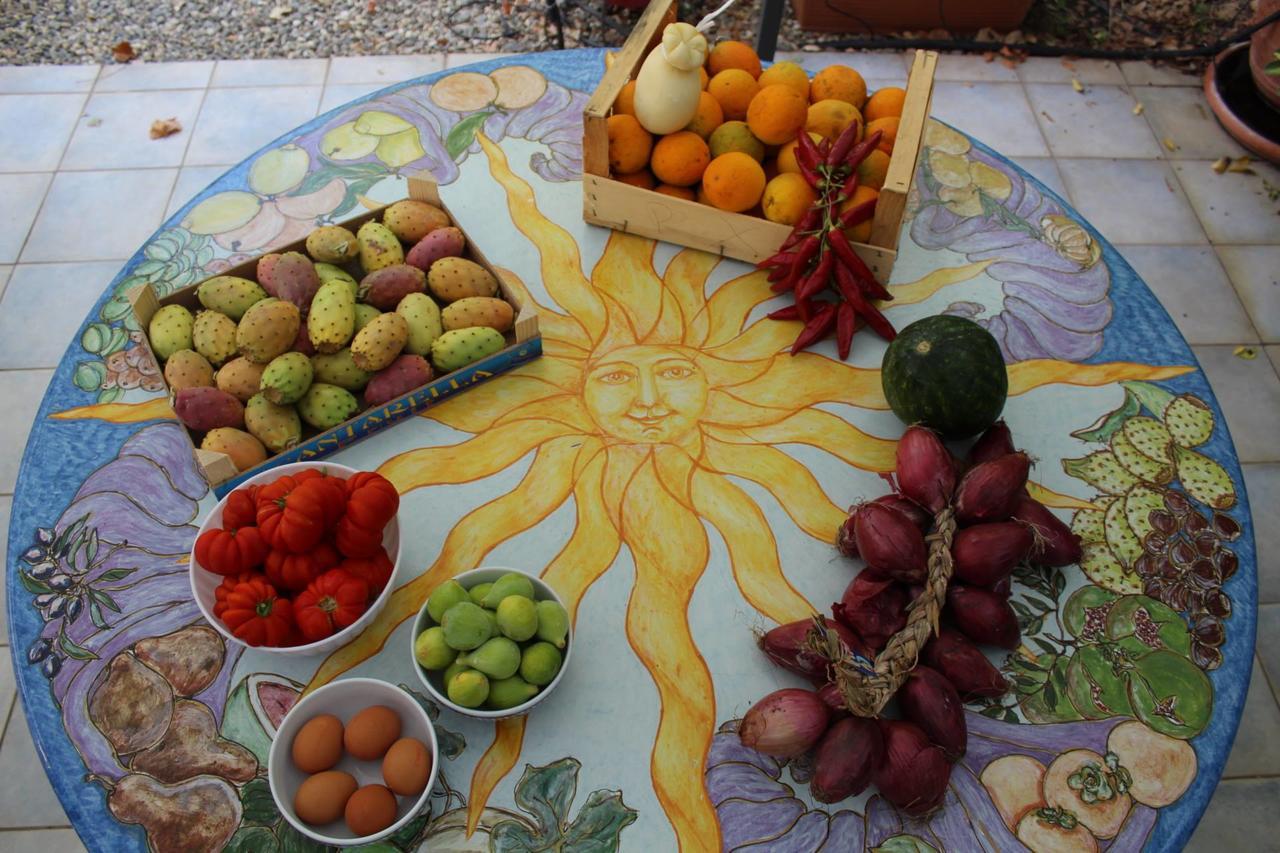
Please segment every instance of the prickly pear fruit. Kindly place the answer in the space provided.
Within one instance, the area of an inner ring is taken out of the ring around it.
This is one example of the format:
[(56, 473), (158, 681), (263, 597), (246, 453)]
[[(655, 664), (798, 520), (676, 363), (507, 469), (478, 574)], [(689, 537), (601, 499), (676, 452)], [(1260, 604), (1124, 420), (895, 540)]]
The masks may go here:
[(233, 396), (216, 388), (210, 387), (193, 387), (178, 390), (174, 395), (173, 407), (180, 421), (190, 429), (203, 432), (222, 427), (244, 427), (244, 406)]
[(448, 373), (499, 351), (504, 347), (505, 341), (502, 334), (493, 329), (485, 327), (469, 327), (446, 332), (434, 341), (431, 348), (431, 358), (436, 369), (442, 373)]
[(345, 348), (331, 354), (315, 354), (311, 359), (313, 370), (313, 381), (336, 385), (349, 391), (356, 392), (365, 388), (372, 378), (373, 374), (356, 366), (349, 348)]
[(323, 383), (313, 383), (298, 404), (298, 412), (304, 421), (313, 427), (323, 430), (337, 426), (355, 414), (360, 409), (356, 399), (350, 392), (336, 386)]
[(1205, 403), (1196, 397), (1186, 394), (1175, 396), (1166, 406), (1163, 413), (1163, 421), (1175, 444), (1185, 448), (1192, 448), (1208, 440), (1212, 433), (1214, 425), (1214, 415)]
[(197, 298), (204, 307), (224, 314), (237, 322), (252, 305), (268, 296), (267, 292), (257, 283), (248, 279), (227, 275), (207, 279), (197, 289)]
[(374, 319), (384, 313), (373, 306), (357, 302), (355, 310), (355, 320), (354, 331), (358, 332)]
[(333, 280), (339, 280), (347, 282), (350, 286), (353, 293), (357, 290), (358, 284), (355, 278), (343, 268), (327, 263), (315, 263), (314, 267), (320, 280), (322, 285)]
[(291, 302), (277, 299), (257, 303), (249, 309), (241, 320), (236, 330), (236, 343), (241, 354), (253, 362), (265, 364), (290, 349), (297, 337), (301, 321), (300, 310)]
[(451, 330), (475, 326), (486, 326), (502, 333), (510, 330), (514, 321), (514, 308), (502, 298), (486, 297), (466, 297), (450, 304), (442, 313), (442, 322), (444, 330)]
[(438, 260), (431, 265), (427, 278), (431, 293), (442, 301), (449, 303), (468, 297), (494, 297), (498, 291), (498, 283), (493, 274), (475, 262), (459, 257), (449, 257)]
[(359, 299), (384, 311), (394, 310), (405, 295), (426, 292), (426, 276), (421, 270), (406, 264), (395, 264), (383, 267), (365, 276), (360, 283)]
[(309, 357), (316, 354), (317, 351), (310, 339), (306, 322), (300, 323), (298, 333), (291, 348), (292, 351), (301, 353)]
[(216, 373), (215, 380), (218, 388), (231, 394), (241, 401), (247, 403), (258, 391), (265, 365), (257, 364), (243, 357), (238, 357), (222, 366)]
[(450, 217), (440, 208), (423, 201), (407, 199), (391, 204), (383, 213), (383, 222), (400, 240), (410, 244), (416, 243), (433, 230), (451, 225)]
[(213, 386), (213, 368), (204, 357), (190, 349), (182, 349), (171, 354), (165, 363), (164, 379), (172, 391), (190, 387)]
[(236, 354), (236, 323), (225, 315), (218, 312), (205, 310), (198, 312), (194, 320), (192, 338), (194, 349), (214, 366), (220, 365)]
[(259, 261), (257, 269), (259, 283), (270, 295), (293, 304), (302, 312), (307, 310), (320, 285), (319, 277), (310, 258), (300, 252), (288, 252), (280, 255), (265, 255)]
[(362, 225), (357, 233), (361, 266), (367, 274), (388, 266), (404, 263), (404, 250), (395, 234), (383, 224), (370, 221)]
[(387, 367), (398, 356), (408, 340), (409, 329), (407, 321), (397, 313), (387, 313), (375, 318), (357, 334), (352, 342), (351, 349), (355, 364), (363, 370), (377, 371)]
[(355, 258), (359, 250), (355, 235), (340, 225), (329, 225), (316, 228), (306, 239), (306, 250), (315, 261), (330, 264), (340, 264)]
[(160, 362), (168, 359), (173, 353), (183, 349), (193, 349), (193, 316), (188, 309), (180, 305), (168, 305), (160, 308), (153, 316), (148, 326), (148, 334), (152, 350)]
[(421, 355), (405, 354), (399, 356), (387, 367), (377, 373), (368, 383), (363, 394), (366, 405), (375, 406), (383, 404), (429, 382), (434, 375), (429, 363)]
[(300, 400), (312, 383), (313, 369), (310, 359), (302, 353), (288, 352), (277, 357), (268, 364), (262, 375), (260, 389), (264, 396), (273, 403), (281, 405), (295, 403)]
[(414, 245), (406, 255), (405, 262), (426, 272), (437, 261), (443, 258), (460, 256), (465, 249), (465, 237), (459, 228), (449, 226), (433, 230)]
[(297, 410), (292, 405), (279, 405), (272, 403), (260, 393), (253, 396), (245, 406), (245, 422), (247, 430), (273, 453), (279, 453), (296, 445), (301, 440), (301, 424)]
[(354, 334), (355, 316), (355, 301), (350, 287), (346, 282), (335, 280), (322, 285), (312, 302), (307, 318), (307, 328), (310, 341), (320, 353), (334, 353), (348, 344)]
[(424, 293), (410, 293), (400, 300), (396, 308), (396, 313), (404, 317), (409, 326), (409, 337), (404, 352), (424, 356), (429, 354), (431, 345), (443, 332), (441, 311), (432, 298)]
[(225, 454), (230, 457), (239, 472), (244, 472), (265, 461), (267, 457), (267, 451), (263, 444), (250, 433), (237, 428), (226, 427), (210, 430), (201, 442), (201, 449)]

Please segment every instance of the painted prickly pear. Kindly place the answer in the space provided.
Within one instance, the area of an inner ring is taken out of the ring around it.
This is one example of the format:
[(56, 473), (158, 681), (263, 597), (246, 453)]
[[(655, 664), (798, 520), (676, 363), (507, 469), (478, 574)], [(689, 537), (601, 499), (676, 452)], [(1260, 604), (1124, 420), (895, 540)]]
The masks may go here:
[(396, 307), (396, 313), (405, 318), (409, 328), (409, 337), (404, 349), (407, 353), (424, 356), (429, 354), (431, 345), (443, 332), (441, 311), (432, 298), (424, 293), (410, 293), (402, 298)]
[(173, 397), (173, 408), (179, 420), (190, 429), (201, 432), (221, 427), (244, 427), (244, 406), (233, 396), (216, 388), (210, 387), (193, 387), (178, 390)]
[(493, 274), (479, 264), (464, 258), (456, 257), (448, 257), (439, 260), (432, 264), (428, 273), (428, 285), (432, 294), (444, 302), (450, 303), (468, 297), (494, 297), (499, 291), (498, 283)]
[(236, 323), (227, 316), (218, 312), (206, 310), (198, 312), (194, 320), (192, 338), (194, 349), (214, 366), (220, 365), (236, 354)]
[(1099, 450), (1084, 457), (1062, 460), (1062, 467), (1067, 474), (1082, 480), (1104, 493), (1112, 495), (1123, 495), (1139, 481), (1121, 465), (1114, 454), (1108, 450)]
[(419, 241), (431, 231), (451, 224), (448, 214), (438, 207), (423, 201), (406, 199), (392, 204), (383, 212), (383, 223), (401, 240), (411, 245)]
[(514, 310), (511, 304), (502, 299), (493, 297), (466, 297), (447, 306), (442, 313), (442, 322), (444, 330), (450, 330), (476, 326), (486, 326), (501, 332), (510, 330), (514, 321)]
[(313, 383), (298, 404), (298, 412), (306, 423), (318, 429), (329, 429), (342, 423), (356, 413), (359, 409), (358, 401), (350, 392), (336, 386), (323, 383)]
[(1113, 502), (1108, 506), (1104, 518), (1104, 530), (1105, 540), (1111, 552), (1123, 566), (1128, 567), (1143, 553), (1143, 548), (1140, 540), (1129, 524), (1125, 508), (1126, 499), (1122, 498)]
[(261, 393), (252, 397), (245, 406), (244, 416), (246, 429), (273, 453), (278, 453), (296, 445), (301, 440), (301, 423), (296, 408), (291, 405), (279, 405), (272, 403)]
[(222, 453), (230, 457), (239, 472), (243, 472), (265, 461), (267, 457), (267, 451), (263, 444), (251, 434), (240, 429), (227, 427), (210, 430), (204, 437), (201, 443), (201, 449)]
[(387, 367), (380, 371), (368, 382), (364, 392), (364, 398), (367, 405), (374, 406), (381, 405), (429, 382), (433, 376), (432, 367), (421, 355), (405, 354), (399, 356)]
[(305, 393), (312, 383), (313, 369), (310, 359), (306, 355), (296, 352), (288, 352), (276, 357), (267, 366), (262, 375), (260, 383), (260, 392), (274, 404), (295, 404)]
[(361, 266), (367, 274), (387, 266), (404, 263), (404, 250), (399, 240), (391, 230), (381, 223), (370, 221), (362, 225), (357, 233)]
[(297, 337), (301, 321), (300, 310), (292, 302), (276, 299), (257, 303), (247, 311), (236, 329), (235, 340), (240, 353), (251, 361), (262, 364), (268, 363), (277, 356), (289, 350)]
[(355, 364), (362, 369), (376, 372), (388, 366), (400, 353), (408, 340), (409, 330), (407, 321), (401, 316), (395, 313), (386, 313), (376, 318), (358, 332), (352, 342), (351, 349)]
[(406, 255), (405, 262), (426, 272), (434, 262), (443, 258), (461, 256), (465, 247), (465, 237), (459, 228), (449, 226), (433, 230), (412, 247)]
[(469, 327), (446, 332), (434, 341), (431, 348), (431, 358), (436, 369), (442, 373), (448, 373), (501, 350), (506, 345), (502, 334), (488, 327)]
[(165, 363), (164, 378), (170, 389), (175, 390), (191, 387), (213, 386), (213, 368), (205, 358), (193, 350), (183, 349), (172, 353)]
[(1236, 493), (1230, 474), (1219, 463), (1195, 451), (1175, 446), (1174, 453), (1178, 477), (1187, 493), (1196, 499), (1218, 510), (1226, 510), (1236, 503)]
[(258, 280), (267, 293), (295, 305), (301, 311), (306, 312), (320, 285), (320, 279), (310, 258), (298, 252), (288, 252), (283, 254), (264, 255), (259, 261), (257, 269)]
[(222, 365), (215, 375), (216, 387), (230, 393), (242, 402), (248, 402), (258, 391), (265, 365), (257, 364), (243, 357), (239, 357)]
[(1125, 419), (1122, 428), (1125, 436), (1137, 451), (1156, 460), (1168, 461), (1171, 457), (1172, 437), (1165, 425), (1153, 418), (1142, 416), (1136, 416)]
[(237, 322), (252, 305), (268, 296), (267, 292), (257, 283), (248, 279), (226, 275), (206, 279), (197, 289), (197, 298), (205, 308), (223, 313)]
[(386, 266), (367, 275), (361, 281), (358, 293), (360, 300), (385, 311), (394, 310), (403, 297), (411, 293), (425, 292), (426, 286), (426, 275), (420, 270), (405, 263)]
[(1192, 448), (1207, 441), (1212, 433), (1214, 425), (1214, 414), (1202, 400), (1188, 394), (1175, 396), (1166, 406), (1163, 413), (1163, 421), (1175, 444), (1185, 448)]
[(1129, 439), (1125, 430), (1119, 428), (1111, 436), (1110, 447), (1118, 462), (1138, 479), (1162, 484), (1171, 481), (1175, 468), (1167, 458), (1158, 460), (1148, 456), (1137, 449)]
[(358, 332), (374, 319), (384, 313), (373, 306), (357, 302), (355, 310), (355, 320), (354, 331)]
[(306, 250), (315, 261), (330, 264), (339, 264), (354, 259), (358, 253), (358, 246), (356, 238), (348, 229), (338, 225), (329, 225), (316, 228), (306, 239)]
[(194, 318), (188, 309), (180, 305), (168, 305), (160, 308), (153, 316), (148, 327), (148, 334), (152, 350), (160, 361), (166, 360), (176, 351), (193, 348), (193, 330)]
[(333, 353), (347, 345), (354, 334), (355, 316), (355, 301), (350, 285), (340, 280), (333, 280), (322, 285), (312, 302), (310, 311), (307, 316), (307, 330), (309, 339), (316, 350), (322, 353)]
[(373, 374), (356, 366), (349, 347), (332, 354), (317, 354), (311, 357), (314, 381), (338, 386), (352, 392), (359, 392), (367, 386)]

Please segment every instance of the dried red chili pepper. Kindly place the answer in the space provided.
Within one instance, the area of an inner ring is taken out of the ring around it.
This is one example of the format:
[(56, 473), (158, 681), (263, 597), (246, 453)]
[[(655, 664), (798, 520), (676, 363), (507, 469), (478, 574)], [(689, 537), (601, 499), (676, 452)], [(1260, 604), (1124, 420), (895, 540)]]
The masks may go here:
[(808, 322), (795, 341), (791, 349), (791, 354), (795, 354), (820, 340), (828, 334), (835, 322), (836, 307), (835, 303), (827, 303), (816, 312)]
[(865, 295), (875, 299), (892, 300), (892, 296), (874, 277), (870, 270), (852, 248), (844, 234), (839, 229), (833, 229), (828, 234), (828, 239), (843, 266), (847, 267), (859, 285), (859, 290)]
[(857, 140), (857, 136), (861, 129), (859, 122), (850, 122), (838, 136), (826, 158), (825, 162), (827, 166), (834, 167), (842, 164)]
[(851, 305), (847, 302), (842, 302), (837, 309), (836, 322), (836, 331), (838, 354), (841, 360), (846, 359), (850, 353), (852, 340), (856, 327), (856, 313)]
[(841, 213), (838, 220), (840, 228), (849, 228), (867, 220), (874, 213), (877, 199), (871, 198), (858, 204)]
[(848, 166), (855, 171), (858, 166), (871, 152), (876, 149), (883, 135), (883, 131), (877, 131), (850, 149), (844, 162)]
[(768, 314), (768, 318), (775, 320), (796, 320), (800, 319), (800, 308), (799, 304), (792, 304), (776, 310)]
[(840, 291), (845, 299), (876, 333), (886, 340), (891, 341), (896, 337), (896, 331), (886, 318), (865, 298), (851, 272), (844, 265), (836, 265), (836, 280)]
[(817, 206), (811, 206), (798, 223), (794, 226), (792, 231), (784, 241), (779, 251), (786, 251), (791, 249), (807, 236), (806, 232), (810, 231), (818, 224), (819, 210)]
[(823, 253), (814, 269), (796, 288), (796, 299), (803, 299), (811, 298), (821, 292), (826, 286), (829, 281), (836, 257), (829, 251)]

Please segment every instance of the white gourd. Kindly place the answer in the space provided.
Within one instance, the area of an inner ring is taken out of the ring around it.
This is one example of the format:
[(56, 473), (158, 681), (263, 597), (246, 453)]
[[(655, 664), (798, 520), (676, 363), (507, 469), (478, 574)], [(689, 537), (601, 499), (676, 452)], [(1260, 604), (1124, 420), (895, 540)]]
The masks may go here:
[(664, 29), (662, 41), (646, 58), (637, 77), (634, 105), (636, 118), (647, 131), (654, 134), (668, 134), (685, 128), (695, 117), (701, 92), (700, 69), (707, 57), (707, 43), (705, 37), (688, 23), (672, 23)]

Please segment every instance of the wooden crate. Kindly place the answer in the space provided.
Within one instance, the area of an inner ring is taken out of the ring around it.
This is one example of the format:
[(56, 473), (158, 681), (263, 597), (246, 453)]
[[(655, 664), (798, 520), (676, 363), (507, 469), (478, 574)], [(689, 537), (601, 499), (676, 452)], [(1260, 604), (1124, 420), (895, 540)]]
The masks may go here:
[[(615, 181), (609, 177), (607, 119), (623, 86), (636, 76), (648, 51), (661, 42), (662, 28), (675, 20), (676, 0), (653, 0), (598, 85), (584, 111), (583, 175), (584, 217), (585, 221), (754, 263), (775, 253), (790, 232), (789, 227), (755, 217), (721, 211), (707, 205), (676, 198)], [(896, 256), (898, 238), (930, 108), (937, 53), (918, 50), (911, 69), (902, 117), (886, 180), (878, 200), (869, 244), (855, 243), (854, 248), (881, 282), (887, 282)]]
[[(304, 426), (303, 440), (297, 445), (271, 457), (254, 468), (240, 473), (227, 455), (200, 449), (192, 434), (193, 453), (202, 471), (219, 499), (252, 475), (282, 464), (324, 458), (484, 380), (538, 357), (543, 350), (535, 308), (522, 302), (501, 271), (492, 266), (468, 234), (464, 256), (488, 269), (498, 279), (501, 296), (513, 306), (516, 316), (513, 329), (506, 334), (507, 346), (498, 352), (450, 373), (438, 376), (430, 382), (380, 406), (365, 409), (338, 426), (321, 432)], [(136, 288), (128, 294), (139, 329), (146, 330), (153, 315), (162, 305), (181, 304), (194, 312), (201, 308), (196, 295), (199, 282), (160, 299), (150, 284)], [(440, 197), (436, 183), (427, 175), (408, 177), (408, 197), (449, 210)], [(237, 276), (256, 281), (257, 256), (219, 274)], [(339, 223), (354, 233), (361, 224), (380, 217), (384, 206)], [(274, 252), (305, 251), (305, 239), (275, 248)], [(347, 272), (359, 273), (353, 262)], [(147, 340), (148, 353), (155, 359)], [(458, 219), (449, 213), (456, 226)]]

